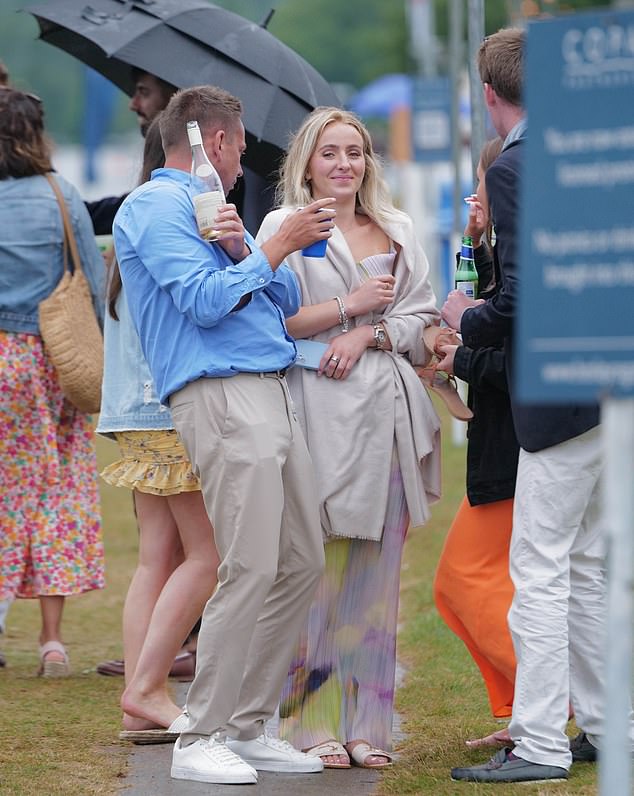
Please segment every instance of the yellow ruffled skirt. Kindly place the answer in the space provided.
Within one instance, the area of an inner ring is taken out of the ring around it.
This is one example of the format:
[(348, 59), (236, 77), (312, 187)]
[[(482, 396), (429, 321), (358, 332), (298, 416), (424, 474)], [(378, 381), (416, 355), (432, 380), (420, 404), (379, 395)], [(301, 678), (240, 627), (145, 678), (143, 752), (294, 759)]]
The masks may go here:
[(185, 450), (175, 430), (154, 430), (150, 431), (133, 431), (117, 432), (115, 435), (121, 451), (121, 458), (104, 469), (100, 475), (109, 484), (158, 495), (170, 495), (186, 492), (200, 490), (200, 482), (193, 472)]

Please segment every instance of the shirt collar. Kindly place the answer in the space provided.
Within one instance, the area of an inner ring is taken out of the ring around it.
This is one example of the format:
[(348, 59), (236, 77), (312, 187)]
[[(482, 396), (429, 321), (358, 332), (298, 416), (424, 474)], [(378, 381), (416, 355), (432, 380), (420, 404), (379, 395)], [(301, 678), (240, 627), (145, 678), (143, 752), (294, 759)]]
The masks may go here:
[(151, 173), (151, 180), (162, 177), (166, 177), (177, 182), (188, 184), (190, 180), (190, 173), (179, 169), (162, 167), (154, 170)]
[(517, 122), (515, 126), (511, 129), (506, 138), (503, 145), (502, 150), (506, 150), (511, 144), (526, 137), (527, 121), (525, 117)]

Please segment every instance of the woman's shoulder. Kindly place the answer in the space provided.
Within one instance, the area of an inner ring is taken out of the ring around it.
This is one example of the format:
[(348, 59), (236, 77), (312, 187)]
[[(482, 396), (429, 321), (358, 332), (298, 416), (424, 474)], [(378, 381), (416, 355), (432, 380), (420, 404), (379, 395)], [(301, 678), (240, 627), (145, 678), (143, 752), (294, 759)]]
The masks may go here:
[(268, 212), (265, 217), (263, 222), (272, 223), (280, 223), (290, 214), (295, 211), (295, 208), (287, 206), (282, 206), (274, 209)]
[(393, 206), (386, 214), (386, 222), (387, 226), (392, 226), (406, 230), (413, 230), (414, 226), (412, 218), (404, 211)]
[(256, 237), (258, 241), (266, 239), (276, 232), (286, 217), (295, 211), (293, 207), (283, 206), (268, 212), (262, 221)]
[[(52, 178), (58, 185), (63, 195), (67, 199), (80, 199), (80, 195), (78, 190), (75, 185), (62, 175), (56, 172), (50, 172), (47, 176)], [(51, 188), (46, 184), (47, 188), (50, 192)]]

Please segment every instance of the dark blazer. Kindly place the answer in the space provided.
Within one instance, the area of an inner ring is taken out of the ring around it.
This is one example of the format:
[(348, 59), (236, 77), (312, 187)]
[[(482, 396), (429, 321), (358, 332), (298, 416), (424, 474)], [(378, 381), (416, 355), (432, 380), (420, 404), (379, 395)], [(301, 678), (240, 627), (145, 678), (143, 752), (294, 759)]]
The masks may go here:
[[(471, 506), (489, 503), (514, 497), (519, 447), (515, 434), (508, 390), (503, 346), (473, 349), (463, 345), (456, 350), (454, 361), (454, 374), (469, 384), (468, 404), (474, 415), (467, 428), (467, 460), (466, 475), (467, 497)], [(481, 288), (480, 297), (486, 299), (492, 297), (497, 289), (497, 283), (490, 287), (493, 275), (493, 263), (485, 246), (480, 246), (475, 251), (475, 261)]]
[(85, 202), (86, 207), (91, 218), (95, 235), (107, 235), (112, 234), (112, 228), (114, 217), (127, 194), (117, 197), (108, 197), (95, 201)]
[(463, 313), (461, 331), (464, 344), (475, 349), (503, 344), (506, 357), (506, 366), (515, 430), (520, 446), (530, 452), (541, 450), (578, 436), (599, 423), (599, 405), (554, 405), (522, 404), (517, 399), (513, 378), (513, 344), (518, 291), (517, 230), (519, 214), (519, 181), (524, 147), (520, 138), (501, 153), (486, 172), (486, 184), (491, 216), (495, 229), (494, 265), (500, 276), (500, 290), (488, 302)]

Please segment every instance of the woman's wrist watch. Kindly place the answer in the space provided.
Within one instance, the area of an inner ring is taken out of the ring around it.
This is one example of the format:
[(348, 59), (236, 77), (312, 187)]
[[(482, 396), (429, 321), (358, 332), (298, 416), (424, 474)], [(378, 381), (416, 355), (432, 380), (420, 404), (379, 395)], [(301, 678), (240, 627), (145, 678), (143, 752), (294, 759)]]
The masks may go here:
[(373, 324), (373, 335), (376, 348), (381, 349), (385, 344), (387, 340), (387, 336), (386, 332), (384, 328), (381, 324)]

